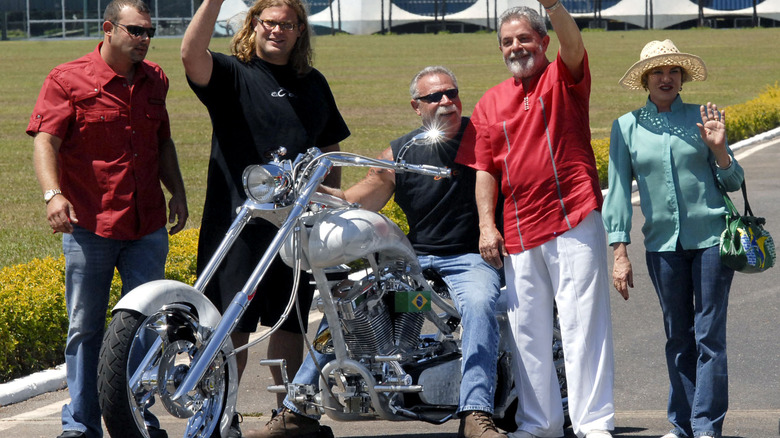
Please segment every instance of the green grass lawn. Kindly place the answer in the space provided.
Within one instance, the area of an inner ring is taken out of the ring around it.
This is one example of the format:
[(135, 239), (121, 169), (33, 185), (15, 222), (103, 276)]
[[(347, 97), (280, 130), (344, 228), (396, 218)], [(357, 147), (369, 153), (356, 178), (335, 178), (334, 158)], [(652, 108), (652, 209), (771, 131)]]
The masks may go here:
[[(409, 105), (408, 84), (412, 76), (424, 66), (443, 63), (458, 75), (465, 115), (470, 114), (475, 103), (486, 89), (509, 77), (500, 55), (495, 34), (478, 34), (359, 36), (322, 36), (315, 39), (315, 65), (328, 78), (337, 102), (353, 134), (342, 145), (342, 149), (374, 156), (394, 138), (418, 126), (419, 120)], [(780, 79), (780, 57), (774, 55), (780, 35), (780, 29), (719, 30), (703, 29), (675, 31), (584, 32), (593, 78), (591, 104), (591, 128), (594, 139), (608, 137), (611, 121), (624, 113), (644, 104), (646, 94), (622, 90), (616, 82), (638, 56), (645, 43), (654, 39), (671, 38), (681, 51), (697, 54), (707, 63), (710, 77), (706, 82), (685, 84), (682, 96), (688, 102), (704, 103), (709, 100), (723, 106), (746, 102)], [(59, 41), (0, 41), (0, 172), (3, 187), (0, 202), (0, 267), (28, 261), (34, 258), (60, 254), (61, 236), (52, 235), (45, 219), (45, 208), (32, 166), (32, 139), (24, 133), (32, 109), (44, 78), (52, 67), (92, 51), (99, 40)], [(179, 56), (180, 39), (154, 39), (148, 58), (162, 66), (171, 80), (168, 107), (188, 195), (191, 216), (187, 227), (199, 227), (205, 190), (211, 128), (206, 111), (187, 86)], [(364, 169), (345, 169), (344, 184), (350, 185), (363, 175)], [(227, 52), (228, 39), (214, 39), (212, 50)], [(558, 48), (554, 33), (549, 56)]]

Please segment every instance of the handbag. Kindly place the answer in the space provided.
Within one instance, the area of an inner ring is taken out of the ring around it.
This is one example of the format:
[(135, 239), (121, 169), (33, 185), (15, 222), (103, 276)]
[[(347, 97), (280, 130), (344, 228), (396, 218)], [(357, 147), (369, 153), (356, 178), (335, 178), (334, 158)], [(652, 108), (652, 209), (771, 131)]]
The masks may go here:
[(747, 273), (755, 273), (762, 272), (774, 266), (776, 254), (773, 240), (770, 234), (764, 227), (766, 222), (765, 218), (754, 216), (748, 201), (744, 180), (741, 187), (744, 200), (745, 213), (740, 216), (737, 210), (724, 189), (720, 187), (727, 209), (726, 218), (726, 228), (720, 236), (720, 258), (722, 263), (738, 272)]

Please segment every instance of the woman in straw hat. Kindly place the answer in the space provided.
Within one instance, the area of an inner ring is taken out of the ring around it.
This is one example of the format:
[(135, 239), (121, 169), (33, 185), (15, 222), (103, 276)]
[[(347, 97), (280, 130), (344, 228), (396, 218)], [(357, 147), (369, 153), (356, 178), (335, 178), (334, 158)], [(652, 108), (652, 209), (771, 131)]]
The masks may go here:
[(645, 219), (643, 230), (648, 270), (661, 304), (667, 341), (666, 355), (670, 384), (668, 417), (674, 428), (662, 438), (693, 438), (720, 437), (728, 402), (727, 392), (726, 321), (728, 295), (734, 271), (720, 263), (718, 238), (725, 227), (725, 206), (718, 183), (730, 192), (740, 189), (744, 174), (726, 143), (725, 113), (709, 102), (701, 106), (683, 103), (679, 93), (684, 82), (706, 80), (707, 68), (699, 56), (680, 52), (670, 40), (649, 42), (642, 50), (639, 61), (630, 67), (619, 83), (625, 88), (648, 91), (649, 96), (644, 106), (617, 119), (612, 125), (609, 166), (609, 191), (604, 202), (603, 217), (609, 241), (614, 250), (613, 284), (625, 297), (633, 282), (633, 269), (627, 253), (632, 220), (632, 179), (637, 181), (641, 210)]

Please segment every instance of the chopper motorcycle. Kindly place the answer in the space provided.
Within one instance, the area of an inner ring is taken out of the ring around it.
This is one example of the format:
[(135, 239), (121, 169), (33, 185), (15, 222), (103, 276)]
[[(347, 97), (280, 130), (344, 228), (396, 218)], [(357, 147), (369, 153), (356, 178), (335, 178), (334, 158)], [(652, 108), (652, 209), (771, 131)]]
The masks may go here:
[[(267, 360), (262, 364), (280, 367), (286, 384), (268, 387), (271, 392), (285, 392), (291, 398), (338, 421), (377, 420), (414, 420), (440, 424), (454, 417), (458, 404), (461, 368), (459, 317), (443, 280), (421, 270), (413, 248), (402, 231), (387, 217), (316, 190), (333, 166), (373, 167), (449, 178), (449, 169), (403, 162), (401, 153), (396, 161), (375, 159), (345, 152), (322, 153), (315, 147), (293, 159), (286, 159), (284, 148), (278, 149), (268, 164), (247, 166), (242, 177), (247, 198), (217, 250), (193, 286), (173, 280), (156, 280), (134, 289), (116, 304), (100, 353), (98, 385), (100, 405), (107, 430), (113, 438), (148, 438), (147, 414), (168, 415), (176, 420), (176, 431), (166, 426), (170, 435), (181, 433), (184, 438), (218, 438), (228, 433), (239, 393), (235, 354), (266, 339), (288, 317), (297, 296), (293, 293), (281, 320), (262, 336), (237, 350), (229, 337), (250, 301), (263, 293), (256, 288), (277, 253), (297, 273), (293, 291), (297, 290), (301, 271), (310, 271), (319, 293), (318, 305), (330, 327), (315, 340), (315, 348), (334, 357), (320, 369), (320, 386), (288, 384), (285, 361)], [(258, 216), (279, 226), (279, 230), (241, 290), (222, 316), (202, 292), (245, 224)], [(504, 305), (497, 315), (501, 336), (499, 351), (494, 418), (499, 427), (512, 431), (517, 403), (512, 387), (509, 329)], [(558, 374), (565, 414), (567, 409), (566, 384), (560, 330), (555, 326), (552, 352)], [(403, 147), (422, 147), (437, 140), (438, 132), (425, 132), (413, 138)]]

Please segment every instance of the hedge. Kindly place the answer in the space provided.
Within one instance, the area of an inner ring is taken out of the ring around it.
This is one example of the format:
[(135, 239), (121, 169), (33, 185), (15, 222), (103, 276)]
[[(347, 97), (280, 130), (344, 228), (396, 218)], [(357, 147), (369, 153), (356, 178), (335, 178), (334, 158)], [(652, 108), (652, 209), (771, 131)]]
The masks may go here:
[(769, 86), (756, 98), (744, 103), (727, 107), (726, 112), (727, 136), (730, 144), (752, 137), (780, 126), (780, 85), (776, 82), (773, 86)]
[[(62, 362), (67, 331), (68, 321), (64, 303), (64, 256), (57, 258), (35, 259), (28, 263), (0, 269), (0, 383), (53, 366)], [(780, 87), (777, 83), (769, 87), (757, 98), (741, 104), (728, 107), (726, 120), (729, 142), (733, 143), (780, 126)], [(169, 255), (166, 267), (166, 278), (177, 280), (189, 284), (194, 284), (198, 229), (188, 229), (171, 237)], [(592, 140), (602, 188), (606, 188), (609, 145), (609, 138)], [(404, 232), (408, 231), (405, 215), (393, 201), (381, 211), (398, 224)], [(122, 286), (116, 274), (112, 283), (110, 307), (118, 300)]]
[[(68, 321), (64, 295), (64, 276), (65, 262), (64, 255), (56, 258), (35, 259), (27, 263), (4, 268), (0, 272), (0, 383), (54, 366), (64, 361), (64, 348), (67, 335)], [(166, 278), (178, 280), (190, 284), (194, 284), (198, 229), (188, 229), (171, 237), (169, 253), (165, 272)], [(121, 292), (121, 282), (116, 272), (111, 287), (109, 309), (107, 313), (107, 321), (111, 309), (118, 300)]]

